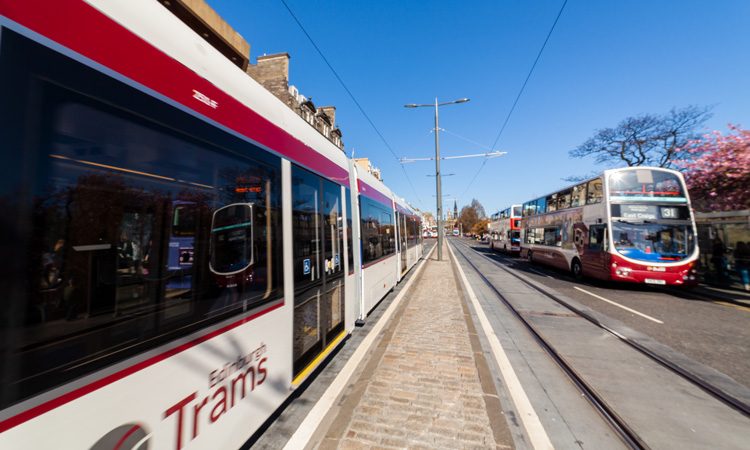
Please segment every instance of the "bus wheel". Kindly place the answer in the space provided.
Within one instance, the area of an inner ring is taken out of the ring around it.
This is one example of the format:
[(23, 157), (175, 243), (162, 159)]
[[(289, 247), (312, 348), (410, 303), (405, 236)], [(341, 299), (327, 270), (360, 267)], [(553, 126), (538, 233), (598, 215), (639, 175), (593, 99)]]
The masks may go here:
[(579, 279), (582, 278), (582, 265), (580, 261), (576, 258), (574, 258), (571, 264), (571, 271), (575, 279)]

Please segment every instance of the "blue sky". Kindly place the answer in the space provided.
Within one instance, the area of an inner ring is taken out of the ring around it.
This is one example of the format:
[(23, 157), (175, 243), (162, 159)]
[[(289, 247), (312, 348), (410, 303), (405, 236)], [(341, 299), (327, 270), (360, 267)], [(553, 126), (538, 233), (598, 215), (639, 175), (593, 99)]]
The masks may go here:
[[(601, 128), (615, 125), (624, 117), (645, 113), (663, 113), (676, 106), (714, 105), (714, 114), (706, 128), (725, 130), (728, 122), (750, 127), (750, 29), (750, 2), (743, 0), (708, 1), (617, 1), (570, 0), (496, 148), (509, 153), (505, 157), (488, 160), (473, 185), (469, 186), (483, 159), (443, 161), (443, 174), (455, 173), (442, 181), (446, 208), (457, 198), (459, 207), (477, 197), (488, 213), (563, 187), (567, 176), (587, 174), (599, 168), (590, 160), (569, 159), (568, 152)], [(441, 151), (444, 156), (483, 152), (491, 146), (564, 0), (462, 2), (438, 0), (320, 1), (286, 0), (294, 12), (399, 157), (426, 157), (434, 154), (433, 109), (403, 109), (405, 103), (428, 103), (470, 97), (469, 103), (444, 107), (440, 109)], [(398, 163), (346, 93), (279, 0), (207, 0), (251, 44), (251, 62), (259, 55), (283, 52), (291, 54), (290, 82), (319, 106), (335, 105), (347, 152), (370, 158), (383, 172), (384, 180), (392, 189), (421, 209), (435, 211), (434, 165), (433, 161), (404, 165), (413, 189)]]

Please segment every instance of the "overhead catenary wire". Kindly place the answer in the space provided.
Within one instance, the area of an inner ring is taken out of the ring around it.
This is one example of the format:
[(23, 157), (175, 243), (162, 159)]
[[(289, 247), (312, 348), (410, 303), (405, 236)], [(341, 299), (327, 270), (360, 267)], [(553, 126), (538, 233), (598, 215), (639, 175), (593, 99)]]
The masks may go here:
[(486, 145), (470, 139), (466, 137), (460, 135), (454, 132), (447, 130), (443, 128), (440, 128), (440, 130), (457, 138), (470, 143), (487, 150), (491, 152), (493, 149), (490, 147)]
[[(568, 0), (564, 0), (562, 5), (531, 67), (500, 129), (491, 147), (494, 150), (508, 123), (529, 81), (552, 34), (564, 10)], [(463, 198), (471, 187), (485, 165), (487, 160), (485, 159), (472, 179), (462, 195)]]
[(388, 142), (378, 128), (374, 123), (343, 80), (302, 24), (285, 0), (280, 0), (281, 2), (315, 49), (354, 103), (373, 129), (399, 164), (416, 197), (421, 205), (422, 202), (407, 172), (401, 163), (399, 158)]

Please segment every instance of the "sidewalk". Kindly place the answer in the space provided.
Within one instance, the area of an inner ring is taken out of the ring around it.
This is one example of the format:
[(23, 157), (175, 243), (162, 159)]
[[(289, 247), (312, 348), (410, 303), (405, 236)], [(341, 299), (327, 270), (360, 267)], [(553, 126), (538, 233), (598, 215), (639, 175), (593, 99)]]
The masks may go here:
[(444, 261), (436, 261), (435, 251), (417, 281), (383, 332), (382, 340), (367, 359), (359, 377), (339, 401), (337, 414), (315, 446), (321, 449), (402, 448), (457, 449), (512, 448), (512, 441), (487, 364), (482, 354), (471, 319), (454, 275), (452, 264), (448, 259), (449, 252), (444, 248)]
[(693, 289), (703, 295), (727, 301), (743, 303), (750, 307), (750, 292), (749, 292), (732, 287), (726, 287), (717, 285), (701, 283)]

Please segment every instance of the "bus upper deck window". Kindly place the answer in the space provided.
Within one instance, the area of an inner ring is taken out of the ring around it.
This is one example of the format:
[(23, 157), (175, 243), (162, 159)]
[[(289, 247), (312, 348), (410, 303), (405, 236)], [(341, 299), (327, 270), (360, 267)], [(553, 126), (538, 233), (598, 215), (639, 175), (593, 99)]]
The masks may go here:
[(602, 182), (601, 178), (597, 178), (589, 182), (587, 188), (587, 204), (591, 204), (600, 203), (603, 197)]

